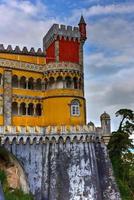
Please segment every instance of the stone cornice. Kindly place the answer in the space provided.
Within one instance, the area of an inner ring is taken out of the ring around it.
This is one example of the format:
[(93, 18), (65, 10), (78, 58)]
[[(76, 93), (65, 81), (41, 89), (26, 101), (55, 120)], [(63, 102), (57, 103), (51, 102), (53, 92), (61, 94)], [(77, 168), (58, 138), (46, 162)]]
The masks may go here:
[(13, 100), (18, 99), (26, 99), (35, 100), (39, 100), (40, 101), (44, 99), (43, 97), (35, 96), (30, 96), (26, 95), (28, 96), (23, 95), (19, 95), (13, 94), (12, 98), (13, 96)]
[(49, 63), (45, 65), (45, 69), (44, 72), (56, 70), (64, 70), (62, 71), (68, 70), (72, 70), (70, 71), (74, 70), (82, 72), (82, 69), (80, 65), (76, 63), (68, 62), (51, 62), (53, 63)]
[(42, 73), (45, 69), (45, 65), (40, 65), (29, 63), (18, 61), (11, 60), (7, 59), (1, 59), (0, 57), (0, 67), (2, 67), (10, 69), (19, 69), (23, 70), (36, 72), (40, 72)]
[(64, 62), (54, 62), (43, 65), (34, 64), (25, 62), (17, 61), (6, 59), (0, 58), (0, 67), (2, 67), (10, 69), (21, 69), (21, 70), (37, 72), (43, 73), (51, 71), (77, 71), (82, 72), (82, 70), (81, 65), (77, 64), (78, 63)]

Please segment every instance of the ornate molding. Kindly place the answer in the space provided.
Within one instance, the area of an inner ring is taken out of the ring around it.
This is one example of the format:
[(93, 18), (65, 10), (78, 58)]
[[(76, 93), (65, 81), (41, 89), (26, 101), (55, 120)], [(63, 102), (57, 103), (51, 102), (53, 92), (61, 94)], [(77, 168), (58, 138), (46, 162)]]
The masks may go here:
[(81, 66), (79, 64), (70, 62), (52, 62), (45, 65), (44, 73), (48, 71), (59, 70), (63, 70), (64, 71), (68, 70), (72, 71), (75, 70), (73, 71), (78, 71), (82, 72)]
[(36, 100), (41, 101), (45, 98), (41, 97), (37, 96), (39, 97), (36, 96), (32, 96), (20, 95), (19, 95), (13, 94), (12, 99), (14, 102), (16, 99), (25, 100)]
[(19, 61), (15, 61), (6, 59), (1, 59), (0, 57), (0, 67), (8, 68), (9, 70), (9, 68), (12, 69), (20, 69), (28, 71), (40, 72), (42, 73), (45, 69), (45, 65), (40, 65), (28, 63)]
[(77, 71), (82, 72), (82, 69), (80, 65), (76, 63), (66, 62), (52, 62), (44, 65), (40, 65), (29, 63), (18, 61), (11, 60), (7, 59), (0, 58), (0, 67), (2, 67), (10, 69), (21, 69), (27, 71), (31, 71), (44, 73), (50, 71), (56, 71), (54, 70), (61, 71)]

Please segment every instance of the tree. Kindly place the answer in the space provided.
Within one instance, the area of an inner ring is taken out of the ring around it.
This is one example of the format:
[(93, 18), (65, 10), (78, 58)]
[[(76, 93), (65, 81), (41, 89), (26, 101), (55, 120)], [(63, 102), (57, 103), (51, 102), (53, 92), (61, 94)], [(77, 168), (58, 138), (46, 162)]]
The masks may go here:
[(130, 137), (134, 132), (134, 111), (133, 111), (129, 109), (120, 109), (120, 110), (116, 112), (116, 116), (121, 118), (121, 119), (118, 130), (112, 133), (112, 137), (111, 138), (108, 146), (109, 152), (110, 157), (112, 162), (114, 171), (117, 181), (119, 185), (120, 190), (123, 196), (122, 195), (122, 199), (126, 200), (128, 199), (133, 199), (134, 197), (134, 154), (132, 153), (132, 149), (134, 149), (134, 145), (132, 140)]

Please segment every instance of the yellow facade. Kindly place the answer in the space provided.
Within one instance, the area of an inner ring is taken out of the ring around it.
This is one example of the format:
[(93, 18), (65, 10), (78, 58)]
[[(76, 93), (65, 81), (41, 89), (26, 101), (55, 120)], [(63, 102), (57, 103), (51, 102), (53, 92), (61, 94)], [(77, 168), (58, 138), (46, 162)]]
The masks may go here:
[[(35, 107), (37, 104), (41, 104), (42, 110), (41, 116), (30, 115), (28, 114), (23, 115), (19, 114), (12, 114), (11, 125), (16, 126), (33, 126), (66, 125), (82, 125), (86, 123), (85, 108), (85, 100), (83, 94), (83, 89), (59, 88), (42, 89), (40, 90), (36, 89), (32, 89), (17, 87), (12, 87), (12, 100), (11, 105), (14, 101), (19, 107), (24, 102), (26, 106), (32, 103)], [(62, 72), (55, 74), (53, 71), (47, 75), (42, 72), (37, 72), (28, 70), (14, 69), (10, 69), (12, 76), (17, 76), (19, 81), (23, 76), (28, 80), (32, 77), (35, 83), (39, 78), (42, 81), (50, 79), (54, 77), (55, 80), (59, 76), (70, 76), (72, 80), (75, 76), (77, 79), (80, 78), (78, 74), (74, 74), (68, 71), (66, 75)], [(45, 69), (46, 61), (45, 57), (34, 56), (26, 55), (20, 55), (5, 53), (0, 53), (0, 59), (16, 61), (21, 62), (25, 62), (29, 64), (33, 64), (42, 65)], [(71, 102), (75, 99), (79, 100), (80, 106), (80, 114), (77, 116), (71, 116), (71, 106), (70, 108)], [(3, 83), (0, 87), (0, 95), (4, 95), (4, 71), (8, 69), (0, 65), (0, 71), (2, 78)], [(4, 125), (4, 113), (0, 115), (0, 125)]]
[(38, 64), (43, 64), (41, 65), (46, 64), (46, 60), (45, 57), (34, 56), (24, 55), (17, 54), (7, 53), (0, 53), (0, 58), (14, 60), (18, 61), (31, 63)]

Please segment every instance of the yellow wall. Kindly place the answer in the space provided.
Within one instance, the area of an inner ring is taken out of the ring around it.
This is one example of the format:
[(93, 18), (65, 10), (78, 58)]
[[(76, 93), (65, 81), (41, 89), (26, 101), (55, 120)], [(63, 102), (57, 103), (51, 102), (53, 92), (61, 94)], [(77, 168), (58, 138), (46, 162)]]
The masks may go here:
[(0, 115), (0, 126), (4, 125), (3, 124), (3, 117), (4, 116)]
[[(81, 125), (86, 123), (85, 114), (86, 110), (85, 109), (85, 101), (83, 97), (83, 92), (82, 90), (72, 89), (55, 89), (43, 91), (33, 90), (23, 89), (17, 88), (13, 88), (12, 90), (12, 94), (17, 95), (24, 96), (24, 98), (20, 99), (16, 97), (15, 96), (15, 101), (19, 102), (31, 103), (29, 102), (38, 103), (37, 100), (33, 100), (29, 98), (25, 98), (25, 96), (40, 97), (42, 97), (41, 104), (42, 102), (43, 108), (43, 112), (42, 116), (12, 116), (12, 125), (19, 126), (39, 126), (60, 125)], [(34, 77), (32, 78), (37, 79), (39, 78), (43, 79), (44, 77), (43, 73), (39, 73), (26, 71), (18, 70), (12, 70), (12, 75), (16, 75), (19, 77), (24, 76), (27, 78)], [(77, 99), (79, 100), (81, 105), (80, 108), (80, 116), (71, 116), (70, 109), (70, 104), (73, 99)], [(0, 125), (3, 125), (3, 116), (0, 116)], [(3, 87), (0, 87), (0, 94), (3, 94)], [(0, 68), (0, 73), (4, 73), (4, 68)], [(16, 59), (13, 57), (16, 55), (12, 55), (12, 59)], [(0, 56), (1, 58), (1, 53)]]
[(55, 97), (51, 98), (48, 98), (44, 100), (44, 106), (43, 104), (44, 110), (44, 120), (46, 117), (45, 124), (46, 126), (53, 125), (70, 125), (85, 124), (85, 114), (84, 107), (85, 109), (84, 103), (85, 105), (85, 100), (81, 98), (77, 98), (80, 102), (81, 106), (80, 107), (80, 116), (71, 116), (70, 104), (73, 99), (77, 99), (74, 97), (60, 97), (56, 98)]
[(12, 125), (15, 126), (44, 126), (44, 116), (37, 117), (31, 116), (13, 116), (12, 119)]
[(13, 60), (25, 62), (36, 64), (42, 64), (40, 65), (46, 64), (46, 59), (44, 55), (44, 57), (38, 56), (23, 55), (16, 54), (6, 53), (0, 53), (0, 58), (3, 58)]
[(12, 75), (17, 75), (19, 77), (26, 76), (24, 77), (28, 78), (32, 77), (36, 79), (44, 77), (43, 76), (43, 74), (41, 73), (33, 72), (18, 70), (12, 70)]

